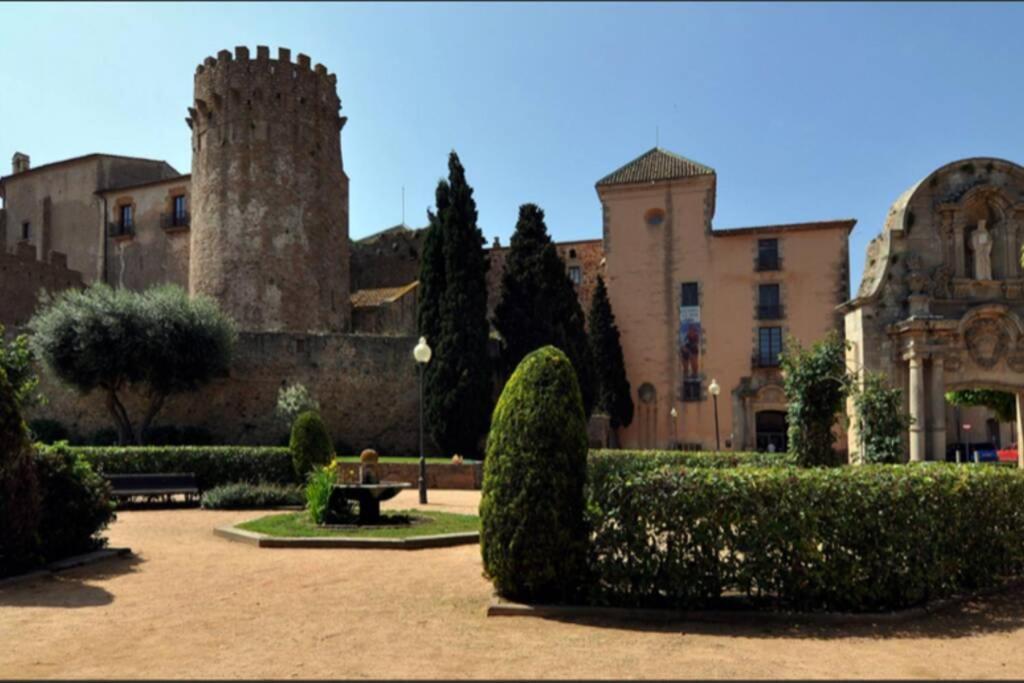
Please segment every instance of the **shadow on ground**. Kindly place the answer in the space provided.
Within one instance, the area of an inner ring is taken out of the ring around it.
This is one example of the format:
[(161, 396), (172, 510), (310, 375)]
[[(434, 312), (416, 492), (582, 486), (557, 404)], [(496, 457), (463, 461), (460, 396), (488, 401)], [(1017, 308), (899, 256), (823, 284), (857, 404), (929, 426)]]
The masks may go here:
[(115, 596), (105, 589), (92, 583), (98, 581), (137, 571), (136, 567), (144, 561), (137, 555), (116, 558), (92, 565), (62, 571), (50, 576), (44, 576), (37, 579), (0, 588), (0, 607), (36, 607), (81, 608), (104, 606), (114, 602)]
[(651, 633), (678, 633), (743, 638), (782, 638), (827, 640), (838, 639), (946, 638), (955, 639), (993, 633), (1009, 633), (1024, 628), (1024, 588), (1017, 588), (984, 597), (973, 598), (900, 623), (887, 623), (883, 621), (867, 623), (829, 624), (825, 625), (800, 623), (795, 619), (790, 623), (756, 624), (739, 622), (743, 617), (737, 616), (737, 623), (704, 622), (679, 620), (654, 623), (634, 620), (591, 617), (542, 617), (550, 620), (602, 628)]

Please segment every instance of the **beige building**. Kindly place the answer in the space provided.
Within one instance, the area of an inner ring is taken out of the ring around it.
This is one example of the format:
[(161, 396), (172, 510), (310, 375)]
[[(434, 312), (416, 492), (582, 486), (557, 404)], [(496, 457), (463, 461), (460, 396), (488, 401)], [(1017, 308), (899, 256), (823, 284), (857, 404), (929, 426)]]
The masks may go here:
[(841, 220), (720, 230), (711, 228), (715, 209), (716, 175), (713, 169), (656, 147), (597, 182), (596, 188), (602, 205), (605, 272), (611, 303), (620, 329), (628, 379), (633, 390), (636, 409), (633, 423), (617, 435), (623, 448), (716, 448), (715, 400), (708, 392), (713, 379), (721, 389), (717, 401), (718, 445), (728, 450), (785, 449), (785, 399), (778, 366), (779, 354), (790, 336), (807, 345), (842, 325), (836, 307), (848, 298), (848, 236), (856, 221)]

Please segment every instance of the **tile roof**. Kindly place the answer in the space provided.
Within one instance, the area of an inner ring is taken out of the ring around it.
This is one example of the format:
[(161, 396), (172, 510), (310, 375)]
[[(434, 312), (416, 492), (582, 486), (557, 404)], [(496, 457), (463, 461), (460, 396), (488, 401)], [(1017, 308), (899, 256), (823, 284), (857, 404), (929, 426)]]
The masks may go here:
[(417, 287), (419, 283), (417, 280), (413, 282), (402, 286), (358, 290), (350, 295), (350, 302), (353, 307), (374, 307), (393, 302), (400, 298)]
[(663, 149), (655, 147), (596, 182), (598, 186), (605, 185), (643, 183), (696, 176), (716, 174), (714, 169)]

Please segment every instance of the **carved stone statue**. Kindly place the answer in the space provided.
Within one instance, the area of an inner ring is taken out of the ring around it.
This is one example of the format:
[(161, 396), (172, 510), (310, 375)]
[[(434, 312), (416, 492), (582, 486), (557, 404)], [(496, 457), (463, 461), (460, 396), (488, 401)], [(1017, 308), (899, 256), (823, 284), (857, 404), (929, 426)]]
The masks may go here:
[(974, 256), (974, 271), (975, 279), (980, 280), (992, 280), (991, 259), (992, 243), (992, 238), (986, 227), (986, 220), (979, 220), (978, 226), (971, 236), (971, 245)]

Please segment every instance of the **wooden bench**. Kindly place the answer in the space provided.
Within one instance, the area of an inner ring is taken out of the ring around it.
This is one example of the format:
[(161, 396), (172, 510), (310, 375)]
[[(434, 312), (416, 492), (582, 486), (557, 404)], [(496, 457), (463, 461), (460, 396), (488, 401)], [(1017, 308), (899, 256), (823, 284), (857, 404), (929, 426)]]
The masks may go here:
[(186, 502), (199, 500), (200, 492), (196, 483), (195, 475), (191, 473), (158, 473), (154, 474), (116, 474), (104, 475), (111, 485), (113, 496), (126, 501), (135, 498), (143, 498), (148, 501), (156, 499), (162, 499), (169, 504), (173, 495), (184, 495)]

